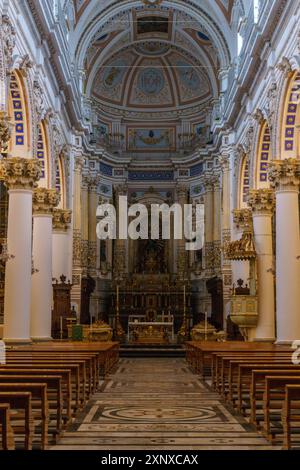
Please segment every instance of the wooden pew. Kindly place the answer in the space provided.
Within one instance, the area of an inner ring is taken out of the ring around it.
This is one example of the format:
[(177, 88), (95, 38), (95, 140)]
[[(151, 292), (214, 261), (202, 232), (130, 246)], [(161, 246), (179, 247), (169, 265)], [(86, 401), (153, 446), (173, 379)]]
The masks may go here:
[[(250, 393), (250, 422), (259, 428), (260, 423), (263, 419), (263, 414), (258, 415), (258, 411), (263, 410), (263, 395), (265, 391), (265, 380), (266, 376), (274, 376), (278, 377), (283, 376), (300, 376), (300, 368), (296, 366), (282, 368), (279, 366), (273, 366), (273, 368), (264, 369), (256, 369), (252, 370), (252, 375)], [(258, 408), (258, 402), (261, 403), (260, 410)]]
[(274, 361), (260, 363), (256, 361), (252, 363), (242, 363), (238, 364), (238, 374), (236, 388), (237, 388), (237, 392), (236, 407), (241, 414), (243, 411), (243, 398), (246, 396), (244, 395), (245, 391), (249, 400), (252, 376), (252, 370), (257, 369), (278, 369), (295, 370), (299, 370), (299, 366), (294, 366), (290, 361), (282, 360)]
[[(34, 428), (34, 423), (32, 415), (31, 396), (30, 392), (0, 392), (0, 404), (4, 404), (8, 403), (12, 410), (22, 410), (24, 413), (24, 446), (25, 450), (32, 450), (32, 443)], [(14, 430), (14, 426), (12, 422), (12, 424)]]
[[(282, 408), (284, 404), (285, 394), (285, 389), (286, 385), (300, 385), (300, 376), (265, 376), (265, 389), (263, 397), (263, 401), (264, 419), (262, 429), (263, 434), (271, 441), (273, 441), (274, 437), (282, 431), (278, 425), (280, 421)], [(277, 427), (274, 425), (277, 421)], [(276, 414), (276, 410), (280, 409)], [(272, 417), (271, 414), (271, 408), (272, 410)]]
[(217, 360), (215, 360), (215, 370), (213, 370), (214, 375), (213, 380), (216, 390), (226, 399), (228, 393), (230, 401), (232, 398), (232, 385), (234, 381), (238, 376), (238, 364), (255, 361), (258, 363), (268, 362), (281, 360), (290, 362), (291, 354), (289, 353), (273, 352), (271, 353), (256, 353), (252, 354), (246, 353), (239, 353), (227, 355), (217, 355)]
[(0, 374), (0, 384), (6, 383), (11, 384), (35, 383), (38, 379), (47, 384), (48, 405), (49, 413), (49, 418), (54, 421), (53, 426), (48, 426), (48, 430), (54, 438), (56, 440), (62, 433), (64, 425), (63, 416), (63, 402), (62, 381), (62, 377), (59, 375), (16, 375), (6, 374), (2, 371)]
[(286, 351), (291, 350), (284, 346), (275, 345), (271, 343), (251, 342), (236, 341), (232, 342), (223, 342), (203, 341), (195, 342), (191, 341), (184, 344), (188, 350), (193, 349), (193, 353), (188, 353), (189, 361), (192, 356), (193, 358), (193, 364), (191, 365), (192, 369), (204, 379), (206, 376), (211, 374), (212, 362), (213, 354), (217, 352), (223, 353), (238, 352), (242, 353), (245, 352), (259, 352)]
[[(300, 414), (299, 410), (300, 398), (300, 385), (295, 385), (289, 384), (285, 386), (285, 394), (284, 403), (282, 411), (282, 421), (284, 437), (283, 438), (283, 450), (290, 450), (292, 447), (292, 433), (295, 428), (294, 424), (300, 422)], [(297, 429), (299, 433), (299, 425)]]
[[(86, 379), (85, 366), (84, 362), (80, 361), (69, 360), (46, 359), (28, 358), (30, 359), (22, 358), (16, 358), (8, 357), (6, 361), (6, 367), (27, 367), (40, 368), (44, 367), (48, 369), (55, 368), (66, 369), (71, 370), (71, 382), (72, 394), (74, 413), (83, 406), (86, 402)], [(1, 366), (0, 369), (1, 372)]]
[[(269, 361), (280, 358), (283, 359), (288, 358), (290, 361), (291, 357), (291, 351), (278, 351), (264, 352), (255, 351), (251, 352), (240, 352), (218, 353), (213, 353), (212, 358), (212, 384), (214, 389), (218, 391), (226, 397), (225, 385), (229, 386), (230, 376), (232, 379), (233, 369), (231, 372), (231, 362), (234, 361), (244, 361), (248, 360), (249, 362), (255, 360), (260, 361), (265, 360)], [(235, 372), (237, 373), (237, 369)]]
[(25, 352), (15, 351), (9, 351), (7, 354), (7, 361), (18, 360), (23, 362), (30, 359), (35, 360), (51, 361), (58, 364), (63, 363), (63, 364), (70, 363), (78, 363), (80, 367), (80, 379), (82, 387), (81, 391), (82, 395), (81, 399), (83, 404), (85, 403), (86, 399), (85, 395), (90, 396), (97, 388), (96, 373), (97, 375), (97, 355), (93, 353), (77, 353), (79, 352), (72, 353), (68, 351), (64, 353), (52, 351), (51, 352), (35, 351)]
[(36, 376), (38, 381), (38, 378), (44, 375), (57, 376), (61, 376), (63, 385), (63, 405), (64, 403), (63, 412), (63, 419), (66, 426), (70, 422), (72, 417), (71, 394), (71, 370), (67, 369), (55, 368), (56, 367), (50, 368), (41, 368), (17, 366), (0, 366), (0, 375), (27, 375)]
[(15, 450), (15, 445), (13, 429), (12, 428), (10, 418), (10, 411), (11, 409), (9, 404), (7, 403), (1, 403), (0, 406), (0, 416), (1, 436), (2, 450)]
[[(47, 384), (43, 383), (20, 383), (16, 384), (6, 383), (0, 383), (0, 392), (31, 392), (32, 402), (31, 401), (32, 409), (38, 410), (38, 414), (33, 413), (33, 418), (40, 418), (41, 422), (40, 442), (41, 450), (46, 450), (48, 443), (48, 412), (47, 389)], [(35, 426), (35, 430), (37, 433), (37, 426)], [(34, 406), (35, 401), (37, 401), (36, 406)]]

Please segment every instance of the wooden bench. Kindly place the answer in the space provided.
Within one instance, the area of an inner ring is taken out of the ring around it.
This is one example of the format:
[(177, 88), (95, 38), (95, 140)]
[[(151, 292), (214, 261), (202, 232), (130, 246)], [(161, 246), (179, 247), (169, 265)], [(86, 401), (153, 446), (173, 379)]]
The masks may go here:
[[(48, 407), (50, 424), (48, 426), (48, 431), (55, 440), (61, 435), (64, 427), (63, 414), (63, 404), (62, 381), (62, 377), (59, 375), (17, 375), (5, 374), (4, 372), (0, 372), (0, 384), (6, 383), (9, 384), (14, 384), (35, 383), (39, 380), (47, 384)], [(53, 421), (53, 425), (51, 425), (51, 421)]]
[(204, 379), (207, 375), (210, 376), (212, 367), (213, 354), (218, 352), (228, 354), (232, 352), (244, 353), (245, 352), (269, 352), (282, 350), (288, 351), (288, 347), (275, 345), (271, 343), (251, 342), (236, 341), (232, 342), (224, 342), (202, 341), (197, 342), (191, 341), (185, 343), (187, 354), (187, 359), (190, 363), (191, 368)]
[[(32, 400), (31, 402), (32, 410), (37, 409), (38, 413), (33, 413), (33, 418), (35, 419), (40, 418), (41, 422), (40, 442), (40, 446), (41, 450), (46, 450), (48, 443), (48, 412), (47, 389), (47, 384), (43, 383), (20, 383), (16, 384), (6, 383), (0, 383), (0, 392), (23, 392), (30, 391)], [(37, 434), (37, 427), (36, 424), (34, 428)], [(36, 400), (37, 402), (36, 406), (34, 406)]]
[(264, 419), (262, 429), (263, 434), (272, 442), (276, 435), (283, 432), (281, 428), (278, 424), (281, 420), (281, 411), (284, 404), (285, 394), (285, 389), (286, 385), (300, 385), (300, 376), (265, 376), (265, 389), (263, 397), (263, 401)]
[[(289, 384), (285, 386), (285, 394), (284, 403), (282, 411), (282, 423), (284, 436), (283, 437), (283, 450), (290, 450), (292, 447), (292, 432), (295, 431), (295, 424), (298, 424), (300, 421), (300, 414), (299, 410), (300, 400), (300, 385), (295, 385)], [(298, 425), (297, 430), (299, 434), (300, 430)]]
[[(275, 360), (279, 358), (291, 360), (291, 352), (271, 351), (273, 352), (255, 352), (257, 351), (251, 353), (247, 352), (215, 353), (213, 354), (212, 359), (212, 384), (215, 390), (219, 391), (225, 398), (226, 394), (225, 386), (229, 386), (230, 376), (232, 379), (231, 362), (234, 361), (241, 361), (245, 362), (246, 360), (251, 361), (255, 360), (260, 361), (266, 360), (267, 361)], [(237, 373), (237, 369), (235, 372)]]
[[(24, 450), (32, 450), (32, 444), (34, 428), (34, 423), (32, 415), (31, 396), (30, 392), (0, 392), (0, 404), (4, 404), (9, 403), (11, 410), (15, 410), (22, 411), (24, 415), (22, 418), (24, 425)], [(12, 420), (12, 426), (15, 431), (14, 423)]]
[[(285, 376), (291, 377), (296, 376), (300, 376), (300, 369), (295, 366), (288, 369), (275, 366), (273, 368), (261, 369), (257, 369), (252, 370), (252, 375), (250, 393), (250, 422), (259, 428), (260, 422), (264, 420), (263, 411), (263, 397), (265, 390), (265, 378), (268, 376), (272, 376), (276, 377)], [(262, 413), (258, 414), (259, 411), (262, 411)]]
[(10, 404), (6, 403), (1, 403), (0, 406), (0, 416), (1, 436), (2, 450), (15, 450), (15, 445), (13, 429), (12, 429), (10, 417)]
[(63, 394), (63, 419), (65, 426), (70, 422), (72, 417), (71, 394), (71, 372), (69, 369), (51, 368), (42, 368), (15, 366), (14, 367), (8, 366), (0, 366), (0, 375), (27, 375), (36, 376), (37, 380), (44, 375), (61, 376), (62, 380), (63, 388), (62, 386)]

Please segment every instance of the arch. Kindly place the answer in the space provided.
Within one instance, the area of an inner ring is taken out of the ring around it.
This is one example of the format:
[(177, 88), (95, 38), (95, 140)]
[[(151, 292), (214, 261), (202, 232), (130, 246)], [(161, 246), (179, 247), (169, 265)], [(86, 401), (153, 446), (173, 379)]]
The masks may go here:
[(300, 136), (298, 128), (297, 130), (297, 125), (300, 121), (300, 108), (299, 104), (300, 94), (300, 72), (296, 71), (291, 74), (288, 80), (282, 114), (281, 135), (281, 148), (280, 157), (281, 159), (290, 158), (299, 158), (300, 148)]
[(247, 200), (250, 188), (250, 169), (249, 162), (247, 156), (248, 155), (244, 155), (242, 159), (240, 168), (239, 187), (239, 200), (238, 198), (239, 205), (239, 209), (242, 209), (247, 207)]
[(263, 121), (260, 128), (257, 150), (256, 156), (255, 181), (255, 185), (256, 189), (265, 188), (269, 188), (268, 175), (268, 165), (272, 158), (271, 141), (271, 135), (269, 126), (267, 121)]
[(47, 130), (45, 121), (40, 122), (38, 125), (38, 131), (37, 154), (37, 158), (41, 161), (42, 165), (42, 170), (40, 179), (38, 183), (40, 187), (51, 188), (51, 173), (50, 168), (49, 147), (49, 143)]
[(15, 70), (10, 74), (9, 89), (8, 111), (12, 124), (12, 133), (9, 145), (8, 153), (14, 156), (19, 156), (25, 158), (30, 158), (30, 122), (28, 101), (23, 78), (19, 72)]
[(63, 156), (61, 153), (56, 163), (55, 174), (55, 187), (58, 192), (59, 192), (60, 196), (59, 208), (65, 208), (66, 206), (66, 192), (65, 177), (65, 173), (63, 161)]

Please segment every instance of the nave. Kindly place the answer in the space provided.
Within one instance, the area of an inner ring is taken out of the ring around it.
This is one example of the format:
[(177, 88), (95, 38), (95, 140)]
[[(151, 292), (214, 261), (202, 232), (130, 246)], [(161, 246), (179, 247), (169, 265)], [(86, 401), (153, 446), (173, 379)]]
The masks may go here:
[(225, 406), (216, 392), (212, 391), (208, 383), (201, 381), (196, 374), (191, 372), (185, 359), (177, 358), (122, 358), (116, 369), (101, 384), (99, 389), (86, 406), (83, 412), (79, 414), (52, 450), (178, 450), (182, 449), (189, 450), (274, 450), (281, 448), (271, 444), (250, 426), (246, 420)]

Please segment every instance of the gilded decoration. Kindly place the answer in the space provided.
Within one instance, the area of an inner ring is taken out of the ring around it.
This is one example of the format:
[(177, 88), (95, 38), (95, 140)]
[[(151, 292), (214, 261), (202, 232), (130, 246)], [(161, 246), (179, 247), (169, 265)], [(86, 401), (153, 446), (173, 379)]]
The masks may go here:
[(249, 190), (248, 203), (254, 213), (262, 213), (273, 214), (275, 206), (275, 195), (273, 190), (269, 189), (261, 189), (257, 190)]
[(223, 247), (226, 257), (231, 260), (251, 260), (256, 258), (256, 253), (254, 241), (253, 233), (249, 231), (245, 231), (242, 236), (240, 240), (230, 242)]
[(58, 192), (54, 189), (36, 188), (33, 194), (33, 212), (35, 215), (40, 214), (48, 215), (52, 215), (54, 208), (58, 205), (60, 200), (60, 196)]
[(77, 229), (76, 231), (76, 228), (73, 232), (73, 265), (77, 267), (80, 267), (81, 265), (81, 231)]
[(41, 174), (41, 162), (37, 159), (29, 159), (18, 157), (12, 158), (6, 158), (0, 161), (0, 173), (5, 182), (9, 189), (22, 189), (33, 190), (36, 186)]
[(252, 214), (252, 213), (250, 209), (242, 209), (240, 210), (236, 209), (238, 210), (233, 210), (233, 219), (234, 223), (238, 229), (245, 230), (243, 229), (252, 230), (253, 225)]
[(0, 153), (6, 153), (8, 148), (8, 143), (10, 139), (11, 135), (11, 133), (10, 124), (8, 119), (4, 112), (0, 112)]
[(295, 159), (285, 159), (283, 160), (275, 160), (270, 162), (268, 176), (269, 174), (269, 179), (273, 187), (277, 190), (296, 190), (299, 188), (300, 180), (300, 161)]
[(66, 232), (68, 229), (71, 223), (72, 217), (72, 211), (70, 210), (59, 209), (55, 208), (53, 212), (53, 230), (58, 231), (62, 231)]

